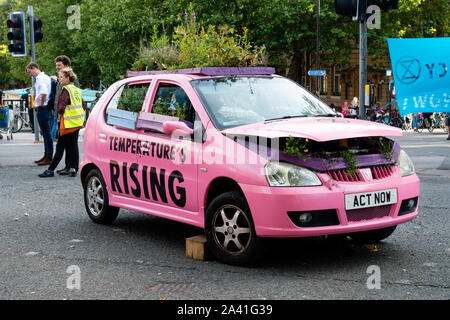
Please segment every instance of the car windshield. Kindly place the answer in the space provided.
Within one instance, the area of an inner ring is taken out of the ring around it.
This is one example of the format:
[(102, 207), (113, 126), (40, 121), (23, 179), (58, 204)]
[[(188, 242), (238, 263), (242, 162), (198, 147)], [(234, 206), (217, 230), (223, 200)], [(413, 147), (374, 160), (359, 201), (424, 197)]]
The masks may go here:
[(260, 122), (271, 121), (288, 118), (301, 117), (336, 116), (335, 112), (324, 103), (296, 83), (288, 79), (275, 76), (235, 76), (231, 77), (221, 77), (192, 80), (191, 83), (198, 94), (216, 128), (220, 130), (238, 126)]

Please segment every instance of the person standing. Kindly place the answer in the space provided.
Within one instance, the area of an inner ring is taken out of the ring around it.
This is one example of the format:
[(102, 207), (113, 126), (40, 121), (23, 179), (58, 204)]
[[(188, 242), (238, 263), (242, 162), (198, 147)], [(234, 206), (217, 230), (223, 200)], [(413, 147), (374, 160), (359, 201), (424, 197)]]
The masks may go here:
[(30, 127), (32, 131), (33, 134), (34, 132), (34, 111), (30, 103), (30, 95), (31, 91), (29, 87), (27, 90), (26, 88), (26, 93), (21, 96), (21, 99), (24, 100), (25, 108), (28, 112), (28, 115)]
[(448, 112), (446, 118), (445, 123), (447, 127), (448, 136), (446, 140), (450, 140), (450, 112)]
[[(59, 76), (60, 71), (67, 68), (70, 68), (71, 64), (70, 58), (64, 55), (60, 55), (55, 58), (55, 67)], [(56, 86), (54, 104), (53, 111), (54, 109), (55, 120), (56, 121), (59, 98), (62, 91), (63, 86), (58, 79)], [(65, 149), (66, 154), (65, 165), (63, 169), (57, 171), (58, 174), (63, 175), (69, 175), (69, 165), (68, 161), (70, 150)], [(78, 77), (73, 83), (76, 87), (80, 88)]]
[(353, 118), (357, 118), (358, 113), (357, 110), (359, 111), (359, 107), (358, 98), (356, 97), (354, 97), (352, 101), (351, 106), (349, 108), (350, 115), (349, 117)]
[(417, 123), (418, 125), (419, 114), (417, 113), (413, 113), (413, 116), (412, 127), (414, 131), (414, 132), (418, 132)]
[(349, 108), (348, 103), (349, 102), (345, 101), (343, 106), (341, 108), (341, 112), (345, 118), (346, 117), (347, 117), (350, 112)]
[(48, 101), (51, 88), (51, 84), (50, 77), (43, 72), (41, 72), (39, 67), (36, 63), (32, 62), (26, 66), (26, 72), (31, 76), (35, 78), (35, 94), (36, 98), (34, 103), (37, 114), (37, 118), (44, 141), (44, 156), (40, 159), (35, 161), (36, 164), (41, 165), (47, 165), (51, 163), (53, 154), (53, 141), (51, 137), (50, 127), (49, 124), (51, 120), (51, 111), (48, 106)]
[(59, 73), (59, 80), (62, 85), (62, 90), (59, 96), (57, 113), (59, 122), (60, 135), (57, 143), (55, 155), (48, 169), (38, 176), (43, 178), (54, 176), (54, 171), (62, 158), (65, 149), (66, 151), (66, 159), (69, 170), (68, 176), (75, 177), (77, 174), (79, 163), (78, 141), (79, 131), (83, 126), (85, 118), (85, 113), (86, 105), (82, 98), (81, 90), (72, 83), (76, 80), (76, 76), (70, 68), (62, 69)]

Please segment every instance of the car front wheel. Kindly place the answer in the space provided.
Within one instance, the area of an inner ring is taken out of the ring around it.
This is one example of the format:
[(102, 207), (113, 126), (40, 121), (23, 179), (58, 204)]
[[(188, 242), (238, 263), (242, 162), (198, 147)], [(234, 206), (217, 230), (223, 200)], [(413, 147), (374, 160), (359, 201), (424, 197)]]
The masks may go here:
[(237, 191), (233, 191), (224, 193), (215, 198), (207, 208), (206, 217), (205, 232), (209, 248), (216, 258), (225, 263), (232, 265), (245, 265), (254, 263), (260, 256), (260, 238), (256, 235), (253, 220), (248, 206), (242, 193)]

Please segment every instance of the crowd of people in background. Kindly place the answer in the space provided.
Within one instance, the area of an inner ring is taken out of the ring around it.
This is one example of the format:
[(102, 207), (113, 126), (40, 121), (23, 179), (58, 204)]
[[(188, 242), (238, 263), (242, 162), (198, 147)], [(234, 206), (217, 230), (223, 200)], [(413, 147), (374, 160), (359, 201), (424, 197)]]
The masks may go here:
[[(401, 128), (405, 122), (410, 125), (414, 132), (418, 132), (419, 119), (423, 119), (429, 125), (440, 122), (439, 118), (443, 115), (445, 118), (445, 124), (448, 135), (447, 140), (450, 140), (450, 112), (446, 113), (416, 113), (407, 115), (402, 118), (398, 110), (390, 107), (386, 108), (377, 103), (371, 110), (373, 110), (372, 114), (367, 114), (367, 108), (366, 111), (366, 119), (370, 121), (374, 121), (393, 125)], [(339, 112), (345, 118), (354, 118), (359, 119), (359, 105), (358, 98), (354, 97), (352, 100), (351, 105), (348, 105), (348, 101), (344, 101), (344, 103), (341, 107), (340, 112), (333, 103), (329, 105), (335, 112)]]
[[(36, 80), (34, 86), (35, 92), (34, 109), (36, 112), (38, 122), (44, 141), (44, 153), (43, 157), (35, 162), (38, 166), (49, 165), (48, 169), (38, 176), (43, 178), (54, 176), (54, 172), (65, 152), (65, 167), (56, 173), (73, 177), (77, 175), (79, 163), (79, 157), (78, 142), (79, 130), (84, 127), (86, 104), (82, 97), (81, 91), (79, 87), (79, 82), (76, 75), (70, 67), (70, 59), (66, 56), (59, 56), (55, 58), (55, 65), (58, 77), (53, 76), (51, 77), (41, 71), (38, 65), (33, 62), (27, 65), (26, 72)], [(56, 150), (53, 155), (53, 142), (57, 139)]]
[[(32, 91), (29, 87), (21, 97), (28, 112), (29, 124), (33, 133), (35, 132), (34, 120), (35, 116), (44, 141), (44, 154), (40, 159), (33, 161), (39, 166), (49, 165), (48, 169), (41, 173), (38, 177), (54, 177), (54, 172), (65, 152), (65, 165), (63, 169), (55, 171), (60, 175), (76, 177), (79, 167), (79, 157), (78, 142), (79, 132), (84, 126), (90, 111), (82, 97), (79, 80), (71, 67), (71, 60), (66, 56), (62, 55), (55, 58), (55, 65), (57, 76), (50, 76), (40, 70), (39, 65), (33, 62), (28, 64), (25, 70), (29, 75), (35, 79), (34, 88), (34, 102), (31, 102)], [(97, 103), (101, 95), (98, 91), (95, 100), (90, 101), (90, 110)], [(4, 107), (2, 99), (3, 93), (0, 89), (0, 107)], [(53, 144), (56, 140), (56, 152)]]

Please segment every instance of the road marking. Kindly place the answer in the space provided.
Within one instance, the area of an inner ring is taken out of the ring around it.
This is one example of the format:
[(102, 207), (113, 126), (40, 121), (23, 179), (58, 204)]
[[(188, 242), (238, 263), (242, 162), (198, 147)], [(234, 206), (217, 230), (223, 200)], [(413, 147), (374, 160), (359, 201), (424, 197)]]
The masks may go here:
[[(0, 147), (6, 147), (23, 146), (33, 146), (38, 144), (35, 143), (17, 143), (13, 144), (0, 144)], [(39, 146), (41, 146), (40, 144)]]
[(450, 148), (450, 144), (446, 144), (442, 143), (444, 144), (432, 144), (414, 145), (410, 145), (400, 144), (401, 148), (424, 148), (437, 147), (441, 148), (443, 147)]

